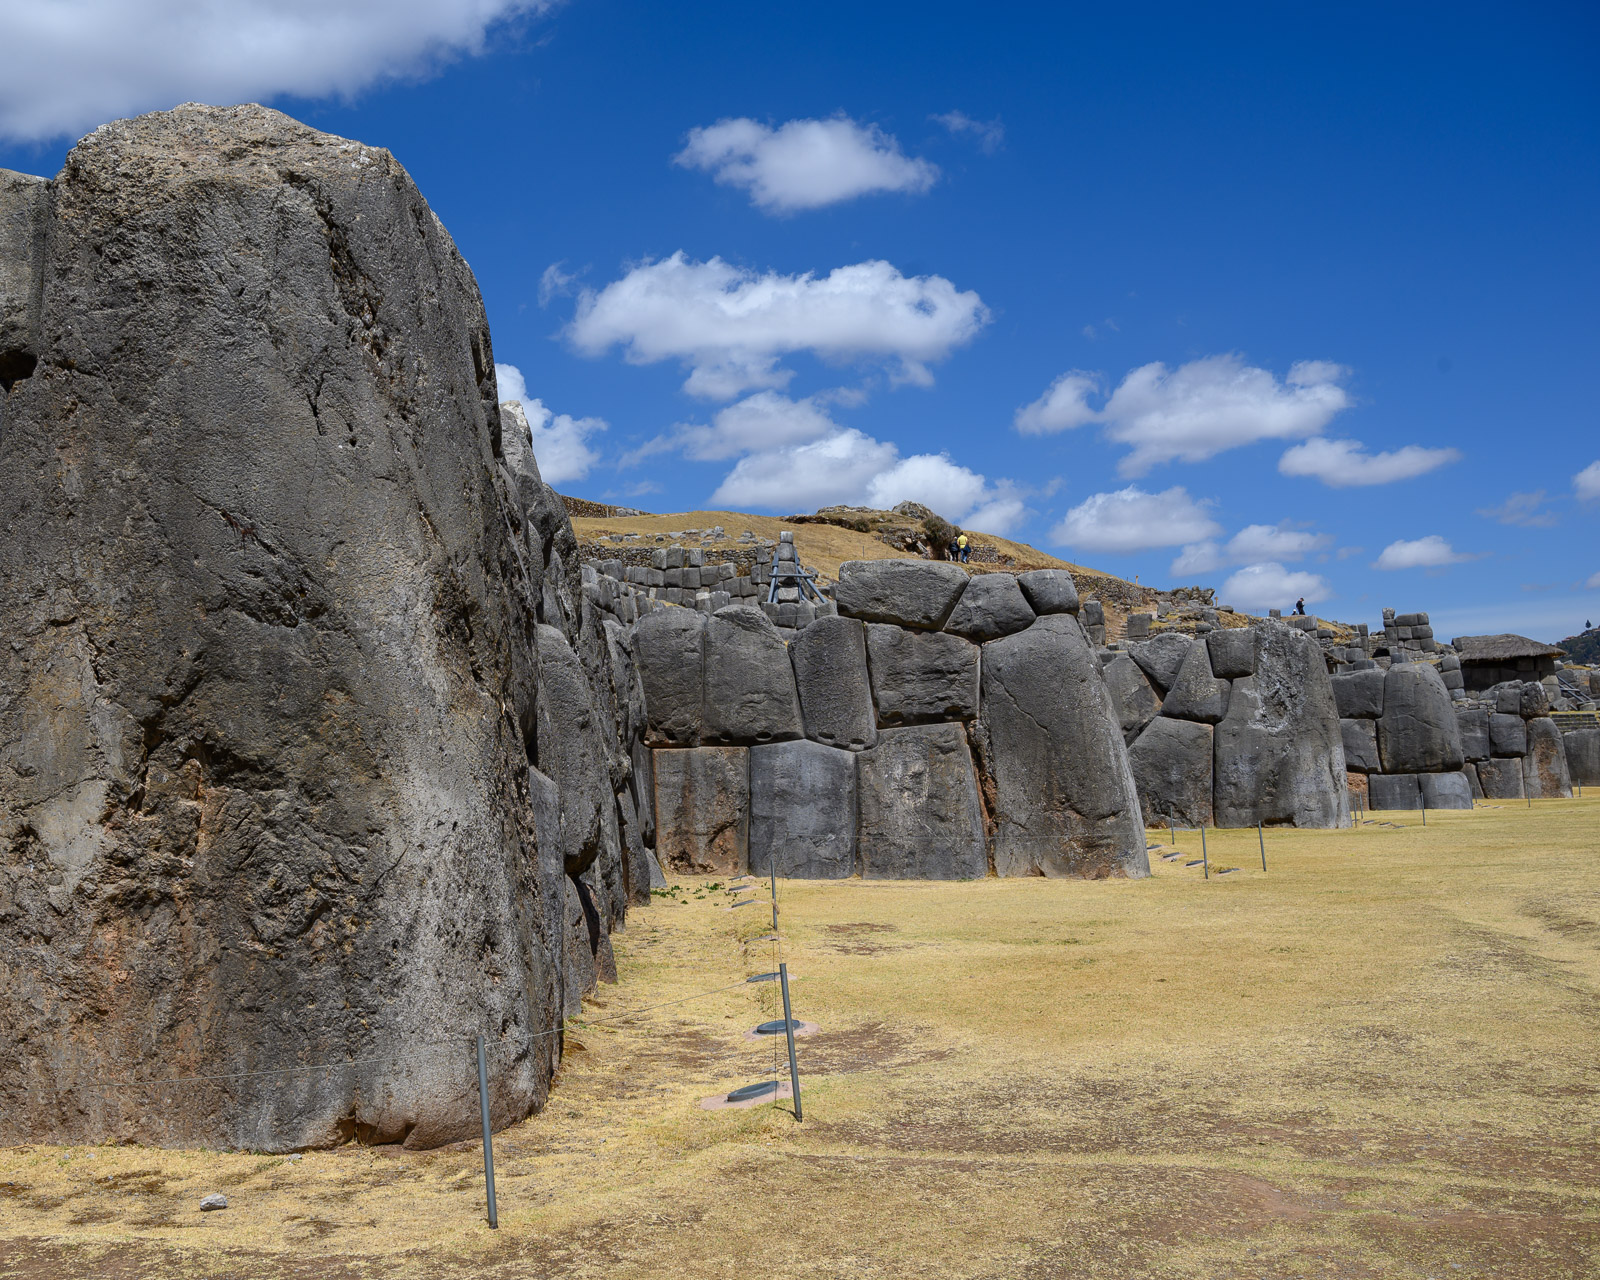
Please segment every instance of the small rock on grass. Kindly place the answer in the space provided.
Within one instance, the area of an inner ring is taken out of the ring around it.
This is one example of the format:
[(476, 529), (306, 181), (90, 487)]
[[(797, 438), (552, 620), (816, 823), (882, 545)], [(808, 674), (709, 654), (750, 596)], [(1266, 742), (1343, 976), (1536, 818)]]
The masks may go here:
[(213, 1193), (206, 1196), (200, 1200), (199, 1207), (202, 1211), (222, 1210), (228, 1207), (228, 1201), (225, 1195)]

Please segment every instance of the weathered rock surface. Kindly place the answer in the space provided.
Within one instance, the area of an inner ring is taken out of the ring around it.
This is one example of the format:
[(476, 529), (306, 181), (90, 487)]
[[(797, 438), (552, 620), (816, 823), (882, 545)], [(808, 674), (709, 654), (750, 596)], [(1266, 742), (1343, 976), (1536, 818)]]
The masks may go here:
[(1528, 750), (1524, 760), (1524, 795), (1532, 799), (1571, 798), (1571, 780), (1561, 733), (1553, 719), (1545, 716), (1527, 720)]
[(1524, 799), (1523, 762), (1521, 757), (1505, 757), (1479, 761), (1476, 766), (1481, 788), (1486, 800)]
[(857, 807), (855, 753), (804, 740), (750, 748), (750, 807), (749, 868), (754, 874), (767, 875), (775, 868), (780, 877), (821, 879), (846, 878), (855, 873)]
[(1255, 627), (1218, 630), (1208, 634), (1206, 638), (1212, 668), (1215, 676), (1231, 680), (1253, 675), (1256, 649)]
[(802, 737), (801, 716), (788, 651), (773, 622), (758, 608), (741, 604), (719, 610), (708, 619), (704, 633), (704, 700), (702, 741), (708, 744), (756, 744)]
[(841, 614), (871, 622), (935, 630), (945, 625), (968, 582), (968, 574), (954, 563), (917, 560), (846, 561), (841, 565), (834, 598)]
[(979, 680), (979, 648), (969, 641), (947, 633), (916, 631), (885, 624), (872, 624), (867, 627), (868, 664), (879, 726), (888, 727), (971, 719), (978, 714)]
[(1369, 719), (1342, 719), (1340, 724), (1347, 769), (1352, 772), (1375, 773), (1381, 770), (1377, 741), (1376, 722)]
[[(571, 884), (539, 841), (528, 784), (533, 753), (558, 755), (554, 739), (539, 743), (536, 623), (554, 620), (525, 529), (563, 525), (564, 511), (529, 508), (505, 465), (488, 327), (472, 274), (400, 165), (386, 152), (318, 133), (260, 107), (187, 108), (103, 127), (76, 146), (53, 184), (0, 183), (5, 395), (0, 416), (0, 804), (0, 1142), (109, 1140), (279, 1150), (361, 1139), (426, 1147), (476, 1133), (476, 1083), (452, 1056), (416, 1052), (417, 1041), (492, 1030), (514, 1046), (559, 1027), (562, 938), (548, 936)], [(503, 1127), (543, 1102), (555, 1038), (493, 1055), (491, 1119)], [(89, 1088), (94, 1080), (255, 1072), (330, 1059), (358, 1064), (334, 1072), (213, 1079), (175, 1093)], [(568, 616), (579, 657), (604, 662), (597, 630)], [(10, 248), (18, 219), (28, 230), (31, 258)]]
[(1579, 786), (1600, 786), (1600, 729), (1582, 729), (1562, 735), (1571, 782)]
[(1435, 666), (1421, 663), (1393, 664), (1385, 674), (1383, 711), (1378, 723), (1379, 752), (1386, 773), (1458, 771), (1464, 762), (1458, 723), (1448, 690)]
[(963, 727), (953, 723), (882, 730), (874, 747), (858, 756), (859, 864), (863, 878), (965, 879), (983, 877), (989, 868), (975, 771)]
[(1384, 706), (1385, 671), (1377, 668), (1339, 673), (1330, 677), (1336, 703), (1341, 718), (1357, 718), (1376, 719), (1383, 714)]
[(1023, 630), (1031, 624), (1035, 616), (1014, 574), (990, 573), (973, 577), (952, 611), (944, 629), (978, 644)]
[(1420, 809), (1422, 805), (1418, 774), (1373, 774), (1368, 777), (1369, 795), (1369, 808), (1376, 810)]
[(1078, 614), (1080, 607), (1078, 592), (1070, 573), (1064, 570), (1045, 569), (1029, 571), (1018, 576), (1018, 583), (1033, 612), (1040, 616), (1057, 613)]
[(1186, 826), (1212, 825), (1213, 728), (1208, 724), (1161, 717), (1154, 719), (1127, 752), (1145, 824), (1175, 823)]
[(1132, 771), (1097, 657), (1072, 616), (1054, 613), (1041, 618), (1025, 631), (984, 645), (981, 741), (985, 770), (993, 785), (993, 861), (998, 874), (1101, 877), (1149, 874), (1142, 820)]
[(1161, 709), (1161, 702), (1141, 669), (1128, 655), (1119, 653), (1103, 666), (1102, 677), (1111, 698), (1114, 716), (1123, 734), (1125, 743), (1131, 744)]
[(749, 775), (747, 747), (700, 747), (655, 750), (653, 761), (657, 823), (657, 856), (663, 870), (691, 874), (736, 875), (748, 870), (749, 826)]
[(1472, 786), (1464, 772), (1423, 773), (1417, 776), (1423, 807), (1430, 809), (1470, 810), (1473, 806)]
[(1527, 723), (1519, 715), (1496, 712), (1489, 715), (1489, 726), (1490, 754), (1501, 757), (1522, 756), (1526, 755), (1528, 747)]
[[(1252, 662), (1256, 675), (1233, 680), (1227, 714), (1214, 734), (1214, 813), (1217, 826), (1236, 827), (1265, 823), (1328, 828), (1349, 825), (1349, 805), (1342, 733), (1324, 658), (1316, 642), (1303, 633), (1275, 623), (1249, 628), (1256, 647)], [(1229, 660), (1237, 670), (1240, 655), (1229, 653)]]
[(704, 660), (704, 637), (706, 616), (694, 610), (668, 607), (647, 614), (635, 625), (633, 642), (644, 690), (650, 744), (690, 746), (699, 744), (703, 731), (705, 673)]
[(1457, 709), (1457, 723), (1465, 759), (1472, 762), (1489, 758), (1492, 753), (1490, 722), (1490, 712), (1484, 709), (1464, 709)]
[(1165, 717), (1191, 720), (1213, 725), (1220, 722), (1226, 715), (1231, 682), (1213, 677), (1209, 659), (1209, 647), (1201, 641), (1191, 644), (1161, 705), (1160, 714)]
[(827, 745), (851, 749), (869, 748), (876, 740), (876, 720), (867, 660), (865, 625), (857, 619), (830, 616), (819, 618), (803, 629), (789, 646), (806, 737)]
[(1147, 677), (1158, 695), (1164, 696), (1176, 680), (1179, 669), (1197, 642), (1178, 632), (1165, 632), (1150, 639), (1130, 646), (1130, 655)]

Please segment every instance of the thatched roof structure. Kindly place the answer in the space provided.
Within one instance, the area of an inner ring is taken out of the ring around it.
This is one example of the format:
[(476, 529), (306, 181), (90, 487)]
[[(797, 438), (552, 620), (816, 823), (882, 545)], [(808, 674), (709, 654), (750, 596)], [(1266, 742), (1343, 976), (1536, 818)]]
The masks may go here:
[(1502, 664), (1520, 659), (1558, 658), (1566, 656), (1562, 649), (1515, 634), (1504, 633), (1499, 635), (1457, 637), (1453, 643), (1463, 663), (1483, 663)]

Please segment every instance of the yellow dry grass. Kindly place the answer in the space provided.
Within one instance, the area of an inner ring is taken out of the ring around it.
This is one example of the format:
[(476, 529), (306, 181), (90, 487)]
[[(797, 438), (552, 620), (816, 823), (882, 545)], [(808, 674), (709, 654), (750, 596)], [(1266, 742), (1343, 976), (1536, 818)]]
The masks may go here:
[[(840, 563), (854, 559), (919, 558), (890, 546), (871, 535), (831, 525), (791, 523), (782, 519), (729, 511), (694, 511), (635, 517), (573, 518), (572, 525), (579, 539), (589, 542), (617, 532), (656, 535), (720, 526), (731, 539), (746, 530), (760, 538), (776, 541), (782, 531), (793, 532), (802, 563), (835, 581)], [(976, 546), (992, 545), (1001, 555), (1011, 557), (1018, 569), (1063, 568), (1089, 579), (1111, 578), (1102, 572), (1059, 559), (1029, 545), (983, 533), (971, 533)], [(969, 564), (972, 572), (992, 571), (993, 565)]]
[[(486, 1230), (477, 1147), (418, 1154), (351, 1148), (301, 1158), (123, 1148), (11, 1150), (0, 1154), (0, 1276), (106, 1276), (973, 1277), (1575, 1277), (1600, 1275), (1600, 799), (1446, 813), (1392, 814), (1352, 832), (1267, 832), (1268, 873), (1260, 871), (1255, 832), (1207, 833), (1213, 879), (1202, 880), (1197, 833), (1179, 835), (1185, 855), (1142, 882), (782, 883), (784, 954), (795, 972), (796, 1013), (823, 1028), (800, 1043), (805, 1123), (774, 1107), (707, 1113), (698, 1099), (772, 1071), (774, 1045), (745, 1041), (744, 1030), (776, 1012), (771, 985), (751, 986), (608, 1025), (617, 1012), (719, 986), (772, 964), (761, 906), (729, 911), (724, 890), (692, 880), (635, 917), (616, 945), (622, 978), (586, 1011), (549, 1109), (497, 1137), (501, 1230)], [(202, 1216), (197, 1199), (219, 1189), (233, 1207)]]

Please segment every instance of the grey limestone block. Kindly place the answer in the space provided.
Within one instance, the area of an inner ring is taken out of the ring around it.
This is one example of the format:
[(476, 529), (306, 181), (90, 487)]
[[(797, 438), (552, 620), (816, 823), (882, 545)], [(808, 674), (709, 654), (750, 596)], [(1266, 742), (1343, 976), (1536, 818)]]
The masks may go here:
[(1455, 710), (1438, 671), (1430, 665), (1421, 663), (1393, 664), (1384, 677), (1384, 712), (1378, 723), (1379, 750), (1385, 773), (1457, 771), (1465, 761)]
[(634, 629), (634, 646), (644, 690), (648, 741), (653, 745), (691, 746), (700, 744), (704, 721), (704, 651), (705, 615), (681, 608), (661, 608), (641, 619)]
[[(560, 838), (567, 875), (580, 875), (606, 850), (608, 835), (615, 837), (605, 820), (614, 803), (608, 764), (613, 750), (610, 727), (605, 720), (583, 665), (561, 631), (541, 623), (536, 629), (540, 671), (537, 699), (537, 755), (542, 771), (556, 782), (561, 800)], [(620, 856), (620, 847), (611, 851)]]
[(1478, 770), (1478, 763), (1469, 761), (1463, 768), (1463, 774), (1467, 777), (1473, 799), (1480, 800), (1485, 798)]
[(1458, 707), (1456, 711), (1458, 730), (1461, 738), (1464, 758), (1470, 762), (1489, 758), (1493, 753), (1491, 744), (1490, 719), (1491, 714), (1488, 710)]
[(1209, 648), (1204, 642), (1195, 642), (1189, 646), (1175, 680), (1161, 704), (1160, 714), (1165, 717), (1196, 721), (1215, 725), (1226, 716), (1231, 682), (1214, 677), (1209, 658)]
[(1091, 599), (1084, 602), (1081, 607), (1081, 620), (1085, 627), (1105, 626), (1103, 603), (1097, 599)]
[(1103, 665), (1103, 678), (1112, 701), (1114, 712), (1126, 744), (1131, 744), (1158, 713), (1161, 708), (1161, 702), (1141, 668), (1126, 653), (1118, 653)]
[(648, 846), (653, 847), (655, 842), (654, 803), (654, 791), (651, 750), (640, 737), (631, 743), (630, 752), (631, 778), (636, 804), (636, 811), (642, 837)]
[(738, 875), (748, 870), (749, 802), (748, 749), (742, 746), (659, 749), (654, 752), (655, 808), (657, 823), (657, 855), (663, 870), (689, 874)]
[(1527, 755), (1528, 745), (1527, 722), (1517, 715), (1496, 712), (1488, 715), (1488, 729), (1490, 750), (1487, 754), (1499, 757), (1519, 757)]
[(1464, 770), (1419, 774), (1418, 779), (1423, 807), (1433, 809), (1470, 810), (1473, 806), (1472, 784)]
[(1350, 814), (1342, 731), (1321, 648), (1308, 635), (1270, 622), (1250, 629), (1255, 639), (1254, 675), (1234, 680), (1226, 717), (1216, 728), (1214, 739), (1214, 810), (1218, 827), (1252, 826), (1261, 823), (1331, 828), (1349, 826)]
[(979, 648), (963, 638), (947, 633), (910, 630), (889, 624), (875, 623), (867, 625), (868, 664), (879, 728), (974, 718), (979, 712)]
[(663, 582), (666, 587), (676, 589), (683, 586), (685, 572), (682, 566), (667, 568), (663, 574)]
[(1518, 713), (1527, 720), (1547, 715), (1551, 709), (1549, 695), (1541, 683), (1527, 680), (1520, 685)]
[(1125, 635), (1126, 639), (1131, 641), (1144, 639), (1148, 636), (1153, 615), (1147, 612), (1139, 612), (1129, 614), (1126, 622)]
[(1130, 655), (1145, 674), (1158, 695), (1164, 696), (1177, 678), (1178, 670), (1196, 642), (1179, 632), (1167, 632), (1130, 646)]
[(1154, 719), (1129, 749), (1129, 760), (1145, 825), (1172, 823), (1189, 826), (1213, 825), (1213, 730), (1210, 724), (1160, 717)]
[(856, 618), (820, 617), (802, 631), (789, 646), (806, 737), (829, 746), (857, 750), (872, 746), (878, 734), (867, 657), (865, 624)]
[(1498, 714), (1520, 715), (1522, 703), (1521, 682), (1512, 681), (1496, 686), (1493, 691), (1496, 698), (1496, 710)]
[(750, 806), (749, 863), (752, 874), (767, 875), (774, 869), (781, 878), (836, 879), (855, 875), (857, 829), (856, 754), (816, 742), (801, 740), (749, 748)]
[(990, 573), (973, 576), (944, 626), (946, 631), (978, 643), (1011, 634), (1024, 629), (1033, 622), (1035, 615), (1014, 575), (1006, 573)]
[(1080, 611), (1079, 597), (1072, 576), (1066, 570), (1045, 569), (1026, 572), (1018, 576), (1017, 581), (1028, 603), (1037, 616), (1057, 613), (1076, 614)]
[(680, 585), (686, 589), (697, 591), (705, 584), (702, 579), (702, 570), (698, 567), (686, 567), (681, 572)]
[(1562, 735), (1554, 720), (1547, 716), (1527, 720), (1528, 750), (1523, 762), (1525, 796), (1533, 799), (1570, 798), (1572, 794), (1571, 778)]
[(1525, 799), (1524, 787), (1523, 762), (1522, 757), (1502, 757), (1479, 761), (1476, 766), (1481, 788), (1485, 798), (1490, 800)]
[(834, 598), (842, 614), (870, 622), (936, 630), (945, 624), (968, 584), (968, 574), (954, 563), (913, 560), (846, 561), (841, 565)]
[(1361, 718), (1376, 719), (1383, 714), (1385, 674), (1381, 669), (1374, 668), (1332, 675), (1331, 682), (1340, 716), (1344, 718)]
[(994, 866), (1000, 875), (1082, 876), (1087, 878), (1147, 876), (1149, 869), (1137, 791), (1116, 713), (1096, 656), (1072, 615), (1058, 614), (1042, 617), (1025, 631), (984, 645), (982, 719), (975, 732), (992, 801)]
[(1581, 786), (1600, 786), (1600, 728), (1584, 728), (1563, 734), (1563, 741), (1571, 783)]
[(787, 648), (772, 621), (759, 609), (739, 605), (726, 607), (712, 614), (704, 630), (704, 698), (702, 741), (708, 744), (754, 744), (802, 737), (800, 710)]
[(1213, 673), (1218, 677), (1231, 680), (1254, 674), (1256, 627), (1228, 628), (1210, 633), (1206, 638)]
[(1442, 679), (1447, 688), (1452, 690), (1459, 690), (1464, 688), (1464, 678), (1460, 670), (1442, 671)]
[(693, 568), (697, 570), (704, 566), (704, 550), (699, 548), (685, 548), (684, 563), (685, 568)]
[(858, 756), (858, 857), (864, 879), (969, 879), (987, 875), (988, 861), (981, 805), (973, 763), (963, 726), (955, 724), (937, 724), (883, 730), (874, 747)]
[(1396, 810), (1416, 810), (1422, 807), (1421, 790), (1417, 774), (1412, 773), (1395, 774), (1373, 774), (1368, 776), (1369, 800), (1369, 809), (1381, 811)]
[(1376, 727), (1376, 723), (1368, 719), (1341, 719), (1341, 731), (1347, 770), (1352, 772), (1375, 773), (1380, 771)]

